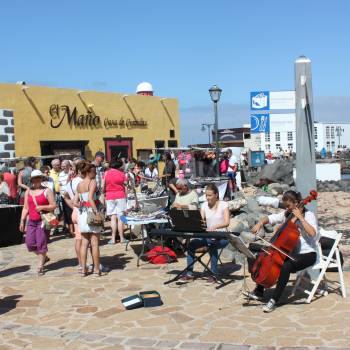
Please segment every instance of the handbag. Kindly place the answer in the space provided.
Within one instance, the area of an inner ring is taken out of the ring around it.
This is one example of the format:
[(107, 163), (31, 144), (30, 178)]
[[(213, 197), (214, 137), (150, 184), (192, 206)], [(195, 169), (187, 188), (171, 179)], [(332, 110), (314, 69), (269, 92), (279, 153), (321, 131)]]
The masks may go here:
[[(45, 230), (50, 230), (53, 228), (57, 227), (59, 224), (59, 222), (57, 218), (54, 214), (50, 212), (44, 213), (45, 212), (40, 212), (40, 216)], [(34, 195), (31, 194), (33, 199), (33, 201), (36, 207), (38, 207), (37, 202)]]
[(101, 214), (102, 213), (95, 213), (91, 210), (89, 210), (87, 214), (87, 224), (93, 226), (103, 226), (104, 220)]

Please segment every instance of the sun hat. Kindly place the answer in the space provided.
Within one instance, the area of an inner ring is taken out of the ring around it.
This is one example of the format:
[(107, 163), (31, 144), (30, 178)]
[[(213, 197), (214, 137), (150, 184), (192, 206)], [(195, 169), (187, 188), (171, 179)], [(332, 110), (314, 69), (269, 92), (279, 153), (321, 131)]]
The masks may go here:
[(36, 169), (37, 170), (33, 170), (31, 173), (31, 178), (42, 177), (44, 177), (44, 175), (40, 170)]

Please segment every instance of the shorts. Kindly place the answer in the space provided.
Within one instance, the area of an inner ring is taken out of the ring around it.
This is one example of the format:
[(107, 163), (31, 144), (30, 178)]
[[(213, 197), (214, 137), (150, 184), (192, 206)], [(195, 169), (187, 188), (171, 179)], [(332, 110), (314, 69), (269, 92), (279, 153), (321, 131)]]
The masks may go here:
[(122, 199), (107, 200), (106, 203), (106, 214), (107, 216), (116, 215), (120, 216), (126, 209), (126, 198), (120, 198)]
[(236, 173), (234, 172), (227, 172), (227, 177), (232, 180), (235, 180), (236, 176)]
[(48, 247), (47, 247), (49, 235), (49, 231), (44, 230), (41, 220), (37, 221), (29, 220), (27, 226), (26, 232), (25, 241), (28, 251), (33, 252), (41, 253), (45, 253), (48, 251)]
[(74, 226), (74, 232), (76, 241), (77, 240), (82, 239), (80, 230), (79, 229), (78, 221), (79, 209), (76, 207), (74, 207), (73, 210), (71, 217), (72, 222)]

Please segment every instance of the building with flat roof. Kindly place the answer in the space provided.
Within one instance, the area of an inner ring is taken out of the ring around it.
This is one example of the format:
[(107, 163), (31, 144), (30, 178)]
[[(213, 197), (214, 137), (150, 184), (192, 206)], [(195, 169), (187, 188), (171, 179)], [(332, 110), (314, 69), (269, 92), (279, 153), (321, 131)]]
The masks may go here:
[(88, 158), (92, 158), (96, 151), (103, 151), (106, 155), (107, 161), (116, 156), (123, 157), (139, 156), (143, 159), (148, 159), (148, 155), (156, 148), (169, 147), (178, 147), (180, 137), (178, 99), (152, 96), (151, 85), (147, 86), (148, 91), (144, 91), (145, 82), (135, 95), (127, 95), (119, 93), (90, 91), (82, 91), (70, 89), (39, 86), (31, 86), (20, 84), (0, 84), (0, 158), (52, 155), (63, 153), (70, 153), (81, 154)]

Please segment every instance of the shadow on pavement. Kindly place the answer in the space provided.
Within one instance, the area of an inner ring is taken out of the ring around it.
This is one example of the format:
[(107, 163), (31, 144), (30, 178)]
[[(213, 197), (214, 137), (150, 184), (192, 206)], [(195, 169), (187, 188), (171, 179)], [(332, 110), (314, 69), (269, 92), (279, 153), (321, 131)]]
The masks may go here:
[(17, 303), (21, 300), (19, 299), (24, 295), (11, 295), (13, 296), (8, 296), (1, 299), (0, 300), (0, 315), (2, 315), (16, 308)]
[(128, 262), (132, 260), (132, 257), (129, 257), (122, 253), (120, 253), (113, 256), (108, 256), (102, 257), (100, 258), (101, 262), (103, 265), (108, 267), (112, 270), (117, 270), (124, 269), (126, 266)]
[(9, 276), (20, 273), (26, 272), (31, 269), (29, 265), (22, 265), (24, 266), (19, 266), (10, 268), (0, 271), (0, 278)]
[(64, 259), (54, 262), (50, 264), (46, 264), (45, 267), (47, 270), (51, 271), (60, 269), (68, 267), (73, 267), (77, 266), (77, 258), (71, 258), (69, 259)]

